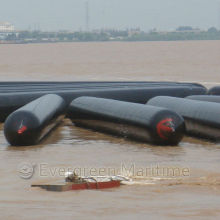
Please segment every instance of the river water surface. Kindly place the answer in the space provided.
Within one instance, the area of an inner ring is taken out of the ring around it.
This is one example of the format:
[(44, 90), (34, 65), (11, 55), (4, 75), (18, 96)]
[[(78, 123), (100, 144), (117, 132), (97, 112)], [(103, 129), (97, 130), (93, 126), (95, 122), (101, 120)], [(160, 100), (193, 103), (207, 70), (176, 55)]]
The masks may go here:
[[(74, 127), (70, 121), (66, 119), (54, 132), (39, 145), (31, 147), (11, 148), (4, 137), (2, 123), (0, 131), (0, 211), (1, 219), (34, 219), (38, 220), (53, 219), (145, 219), (212, 219), (218, 219), (220, 215), (220, 144), (186, 137), (182, 141), (179, 146), (169, 147), (153, 146), (107, 135), (92, 131)], [(35, 80), (41, 81), (46, 80), (84, 80), (88, 81), (127, 80), (151, 81), (156, 80), (199, 82), (208, 87), (220, 84), (220, 41), (190, 41), (184, 42), (96, 43), (33, 44), (27, 45), (0, 45), (0, 81), (24, 80), (26, 81)], [(63, 179), (63, 170), (75, 169), (83, 174), (91, 172), (95, 174), (110, 174), (114, 171), (122, 171), (122, 174), (128, 174), (134, 181), (131, 185), (109, 190), (96, 191), (47, 192), (43, 190), (29, 187), (32, 183)], [(34, 166), (35, 172), (32, 178), (28, 179), (21, 178), (18, 171), (24, 162)], [(165, 171), (175, 169), (175, 175), (170, 175)], [(159, 169), (160, 173), (155, 173), (155, 169)]]

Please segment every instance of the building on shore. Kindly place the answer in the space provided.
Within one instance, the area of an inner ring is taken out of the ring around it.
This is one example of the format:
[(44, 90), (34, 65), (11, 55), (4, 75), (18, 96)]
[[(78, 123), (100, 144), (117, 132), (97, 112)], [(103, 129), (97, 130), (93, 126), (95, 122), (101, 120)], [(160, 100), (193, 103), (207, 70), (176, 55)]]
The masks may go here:
[(12, 23), (6, 22), (0, 22), (0, 42), (1, 44), (3, 40), (4, 41), (7, 37), (8, 36), (12, 34), (15, 34), (15, 29), (14, 25), (10, 24)]
[(12, 23), (6, 22), (0, 22), (0, 33), (10, 33), (15, 31), (15, 29), (14, 25), (10, 24)]

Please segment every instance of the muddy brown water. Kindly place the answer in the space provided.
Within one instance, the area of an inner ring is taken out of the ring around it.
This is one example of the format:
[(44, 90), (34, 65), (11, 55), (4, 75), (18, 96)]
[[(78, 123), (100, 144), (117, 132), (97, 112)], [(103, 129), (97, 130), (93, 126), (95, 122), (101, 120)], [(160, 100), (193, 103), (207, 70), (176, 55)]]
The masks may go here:
[[(188, 137), (184, 138), (179, 146), (169, 147), (153, 146), (74, 127), (69, 120), (65, 120), (55, 131), (37, 146), (25, 147), (18, 148), (9, 146), (4, 137), (2, 124), (0, 128), (0, 219), (133, 219), (218, 219), (220, 215), (220, 144)], [(58, 80), (155, 80), (200, 82), (209, 87), (220, 84), (220, 41), (190, 41), (186, 42), (98, 43), (35, 44), (25, 45), (0, 45), (0, 80)], [(63, 171), (73, 169), (84, 174), (110, 174), (121, 171), (125, 174), (129, 174), (134, 181), (132, 185), (126, 185), (116, 189), (93, 191), (82, 191), (57, 193), (29, 187), (32, 183), (63, 179)], [(35, 172), (32, 178), (28, 179), (20, 178), (25, 174), (18, 172), (24, 163), (31, 164), (35, 166)], [(174, 175), (171, 174), (175, 168)]]

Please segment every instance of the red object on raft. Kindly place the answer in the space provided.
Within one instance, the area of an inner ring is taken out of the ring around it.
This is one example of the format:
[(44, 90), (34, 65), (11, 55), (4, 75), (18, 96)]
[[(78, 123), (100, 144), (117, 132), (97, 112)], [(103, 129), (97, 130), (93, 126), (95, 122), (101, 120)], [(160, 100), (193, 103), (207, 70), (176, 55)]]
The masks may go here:
[(72, 184), (71, 189), (74, 190), (79, 190), (92, 189), (90, 190), (95, 189), (106, 189), (110, 188), (119, 187), (120, 185), (120, 181), (112, 180), (113, 181), (101, 182), (90, 182), (75, 184), (77, 183)]

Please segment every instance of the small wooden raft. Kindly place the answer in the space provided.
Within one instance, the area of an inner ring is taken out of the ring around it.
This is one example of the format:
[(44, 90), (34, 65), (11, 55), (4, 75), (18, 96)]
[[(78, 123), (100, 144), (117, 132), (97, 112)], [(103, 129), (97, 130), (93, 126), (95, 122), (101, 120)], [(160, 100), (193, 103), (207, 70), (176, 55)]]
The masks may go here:
[(103, 177), (80, 177), (76, 175), (73, 173), (67, 173), (66, 176), (65, 181), (58, 181), (53, 183), (33, 184), (32, 183), (31, 187), (38, 187), (44, 189), (48, 191), (53, 191), (60, 192), (74, 190), (93, 190), (106, 189), (118, 187), (120, 186), (122, 181), (126, 181), (128, 180), (123, 177), (117, 176), (111, 177), (107, 176)]

